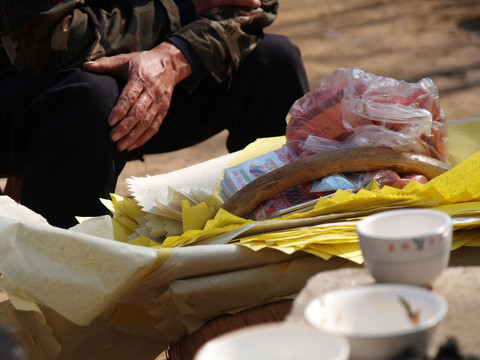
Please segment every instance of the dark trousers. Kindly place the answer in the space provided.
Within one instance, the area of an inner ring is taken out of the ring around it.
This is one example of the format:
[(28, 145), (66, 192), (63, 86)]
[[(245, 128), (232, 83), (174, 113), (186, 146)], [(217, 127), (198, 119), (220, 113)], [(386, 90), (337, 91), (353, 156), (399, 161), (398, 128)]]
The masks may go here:
[(230, 132), (226, 143), (229, 151), (239, 150), (257, 138), (285, 134), (286, 116), (293, 102), (308, 91), (307, 79), (298, 49), (286, 37), (267, 34), (260, 44), (244, 63), (230, 83), (217, 84), (208, 76), (191, 95), (181, 86), (177, 86), (173, 94), (170, 110), (156, 135), (144, 146), (133, 153), (117, 152), (108, 137), (109, 127), (106, 120), (123, 86), (121, 81), (110, 76), (93, 74), (77, 69), (65, 69), (45, 76), (33, 78), (15, 72), (0, 78), (0, 176), (22, 175), (22, 186), (21, 203), (42, 215), (54, 226), (69, 227), (76, 223), (75, 216), (96, 216), (109, 213), (98, 199), (107, 198), (115, 189), (117, 178), (128, 159), (145, 154), (160, 153), (180, 149), (200, 142), (226, 129)]

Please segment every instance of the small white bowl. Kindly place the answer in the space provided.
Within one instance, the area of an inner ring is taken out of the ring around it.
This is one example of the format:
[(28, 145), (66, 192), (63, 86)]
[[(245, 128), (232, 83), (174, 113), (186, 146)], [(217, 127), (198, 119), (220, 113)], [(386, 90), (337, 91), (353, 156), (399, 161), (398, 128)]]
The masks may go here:
[(382, 212), (366, 217), (357, 224), (357, 230), (366, 268), (378, 282), (393, 283), (400, 283), (423, 286), (430, 286), (434, 279), (438, 277), (447, 266), (449, 261), (452, 239), (452, 220), (450, 216), (439, 211), (424, 209), (403, 209)]
[(443, 297), (425, 288), (416, 286), (396, 284), (374, 284), (345, 288), (327, 293), (311, 301), (305, 309), (305, 318), (313, 326), (323, 331), (336, 335), (343, 335), (350, 341), (351, 359), (359, 360), (387, 359), (398, 355), (411, 347), (416, 350), (426, 348), (434, 329), (446, 315), (448, 311), (448, 304)]
[(348, 341), (343, 337), (336, 335), (328, 334), (316, 329), (285, 324), (269, 323), (270, 324), (255, 325), (231, 332), (213, 339), (204, 344), (196, 354), (193, 360), (290, 360), (294, 359), (311, 360), (349, 360), (350, 349)]

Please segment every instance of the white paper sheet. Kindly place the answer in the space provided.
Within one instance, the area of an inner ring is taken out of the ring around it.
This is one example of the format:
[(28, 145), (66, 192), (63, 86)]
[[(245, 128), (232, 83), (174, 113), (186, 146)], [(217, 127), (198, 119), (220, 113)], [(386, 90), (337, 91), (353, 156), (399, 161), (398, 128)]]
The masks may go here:
[(218, 157), (205, 162), (164, 174), (139, 178), (133, 177), (127, 180), (131, 193), (145, 212), (156, 213), (156, 202), (167, 204), (169, 202), (168, 195), (168, 186), (179, 189), (186, 193), (197, 189), (202, 190), (209, 194), (213, 192), (215, 186), (221, 177), (224, 170), (228, 165), (239, 153), (235, 152)]
[(0, 273), (4, 274), (9, 281), (19, 286), (41, 304), (48, 306), (66, 318), (79, 325), (85, 325), (89, 323), (142, 278), (154, 267), (157, 259), (157, 250), (109, 240), (94, 236), (54, 227), (47, 224), (39, 224), (0, 216)]

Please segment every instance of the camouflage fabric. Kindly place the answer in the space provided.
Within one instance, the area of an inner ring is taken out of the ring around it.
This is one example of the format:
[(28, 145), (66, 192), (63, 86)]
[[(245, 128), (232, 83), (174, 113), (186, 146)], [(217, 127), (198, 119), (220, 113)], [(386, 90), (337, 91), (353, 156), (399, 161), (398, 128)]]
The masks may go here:
[[(173, 0), (0, 0), (0, 32), (4, 49), (0, 51), (0, 71), (4, 72), (13, 67), (18, 71), (33, 75), (39, 75), (66, 67), (79, 67), (84, 61), (117, 54), (150, 49), (165, 40), (167, 36), (178, 35), (191, 45), (210, 74), (219, 81), (229, 79), (248, 54), (254, 49), (262, 34), (262, 29), (275, 19), (278, 5), (277, 0), (270, 0), (257, 9), (227, 8), (215, 8), (181, 28), (179, 9)], [(11, 65), (7, 65), (7, 55)]]
[(251, 10), (228, 8), (216, 8), (207, 13), (205, 17), (181, 28), (175, 33), (190, 43), (200, 57), (208, 72), (218, 81), (224, 80), (232, 75), (245, 58), (255, 47), (262, 33), (263, 28), (272, 23), (276, 16), (278, 5), (277, 0), (264, 3), (261, 8)]

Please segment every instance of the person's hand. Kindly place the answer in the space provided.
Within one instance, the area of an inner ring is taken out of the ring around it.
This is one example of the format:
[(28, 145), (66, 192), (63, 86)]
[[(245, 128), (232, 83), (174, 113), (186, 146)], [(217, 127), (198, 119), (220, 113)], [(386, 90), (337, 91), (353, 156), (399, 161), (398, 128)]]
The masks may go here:
[(172, 94), (175, 85), (185, 78), (191, 75), (192, 71), (190, 64), (180, 50), (170, 43), (165, 42), (151, 50), (108, 57), (104, 57), (84, 64), (84, 68), (88, 71), (115, 75), (127, 81), (123, 90), (109, 116), (108, 122), (112, 128), (110, 135), (111, 140), (117, 143), (117, 149), (122, 151), (126, 149), (130, 151), (144, 144), (157, 132), (169, 108)]
[(193, 0), (194, 5), (196, 10), (196, 16), (202, 14), (210, 9), (215, 7), (228, 6), (245, 7), (252, 8), (256, 8), (260, 7), (262, 1), (263, 2), (267, 0)]

